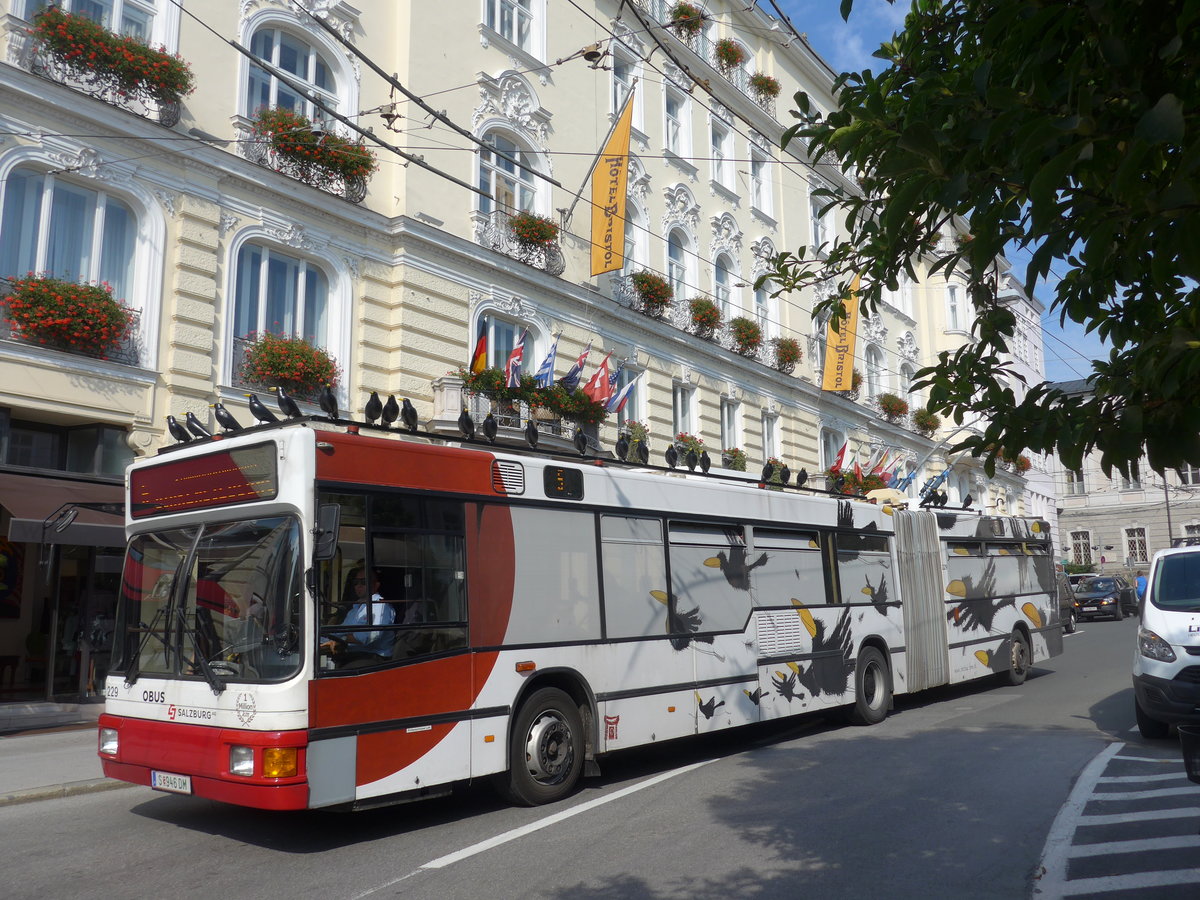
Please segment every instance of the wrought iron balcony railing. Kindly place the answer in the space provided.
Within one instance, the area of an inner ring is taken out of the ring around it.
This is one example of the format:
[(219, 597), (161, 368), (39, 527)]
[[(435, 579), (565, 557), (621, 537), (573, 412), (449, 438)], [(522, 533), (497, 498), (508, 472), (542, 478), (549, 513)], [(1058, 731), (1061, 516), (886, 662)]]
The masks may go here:
[[(21, 335), (18, 331), (14, 331), (7, 318), (0, 316), (0, 340), (9, 341), (83, 357), (110, 361), (132, 366), (140, 366), (142, 358), (140, 312), (136, 310), (130, 310), (130, 324), (125, 336), (121, 341), (104, 351), (67, 347), (43, 343), (39, 340)], [(11, 286), (11, 281), (0, 277), (0, 299), (6, 295)]]
[(560, 276), (565, 270), (565, 261), (558, 240), (544, 244), (534, 245), (524, 244), (517, 240), (509, 226), (510, 212), (497, 210), (490, 213), (476, 212), (473, 217), (475, 237), (475, 242), (554, 276)]
[(361, 175), (349, 176), (316, 162), (309, 161), (279, 152), (273, 147), (270, 140), (257, 133), (247, 120), (236, 124), (239, 151), (244, 158), (315, 188), (357, 204), (365, 199), (367, 191), (367, 178)]

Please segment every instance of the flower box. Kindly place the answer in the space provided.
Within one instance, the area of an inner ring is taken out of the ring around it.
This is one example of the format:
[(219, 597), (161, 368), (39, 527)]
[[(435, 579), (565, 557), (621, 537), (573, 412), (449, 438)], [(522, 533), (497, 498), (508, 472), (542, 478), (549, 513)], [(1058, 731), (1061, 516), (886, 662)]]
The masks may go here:
[(549, 218), (529, 212), (519, 212), (511, 217), (509, 221), (509, 228), (516, 243), (523, 248), (539, 248), (547, 246), (557, 240), (559, 233), (559, 226)]
[(755, 72), (749, 78), (749, 87), (758, 99), (774, 99), (781, 93), (781, 83), (773, 77), (760, 72)]
[(720, 327), (721, 321), (720, 309), (712, 299), (702, 296), (696, 296), (689, 301), (689, 308), (691, 320), (697, 335), (704, 337), (711, 337), (716, 328)]
[(659, 316), (671, 302), (673, 298), (673, 292), (670, 286), (662, 276), (648, 270), (633, 273), (630, 277), (633, 288), (641, 304), (642, 311), (646, 314), (652, 316)]
[(735, 447), (723, 450), (721, 460), (723, 467), (730, 470), (743, 472), (747, 470), (747, 454), (739, 448)]
[(318, 188), (342, 194), (353, 202), (360, 202), (365, 196), (367, 179), (377, 168), (376, 156), (364, 145), (322, 130), (306, 116), (281, 107), (267, 107), (257, 110), (252, 119), (253, 133), (263, 140), (273, 155), (283, 163), (276, 168), (283, 173)]
[(456, 373), (463, 381), (468, 393), (480, 395), (501, 403), (524, 403), (529, 406), (531, 417), (544, 421), (552, 421), (556, 418), (569, 420), (582, 425), (592, 425), (602, 423), (608, 415), (605, 405), (592, 400), (580, 389), (569, 391), (559, 383), (546, 388), (538, 387), (534, 375), (522, 375), (519, 387), (507, 387), (504, 371), (495, 367), (477, 373), (461, 368)]
[(928, 437), (935, 433), (941, 426), (941, 419), (926, 407), (921, 407), (912, 413), (912, 422), (914, 430), (923, 436)]
[(111, 289), (107, 284), (96, 285), (82, 284), (51, 277), (31, 275), (10, 280), (2, 301), (4, 317), (11, 327), (14, 337), (30, 343), (104, 359), (128, 335), (133, 313), (112, 296)]
[(876, 398), (881, 415), (890, 423), (896, 423), (909, 413), (909, 404), (903, 398), (891, 393), (881, 393)]
[(802, 352), (798, 341), (793, 338), (782, 337), (774, 339), (775, 357), (774, 367), (779, 371), (785, 374), (791, 374), (802, 357)]
[(677, 2), (671, 7), (669, 15), (669, 25), (676, 35), (683, 39), (688, 40), (694, 39), (703, 29), (704, 19), (702, 10), (693, 3), (685, 2)]
[(714, 47), (714, 57), (718, 67), (721, 71), (726, 73), (742, 65), (746, 60), (746, 51), (738, 42), (730, 38), (723, 38), (716, 41)]
[(325, 350), (300, 337), (263, 332), (248, 335), (241, 365), (240, 378), (246, 385), (267, 388), (280, 386), (299, 397), (310, 398), (323, 386), (335, 387), (338, 383), (340, 372), (335, 359)]
[(735, 351), (744, 356), (755, 357), (763, 341), (761, 326), (753, 319), (746, 317), (735, 317), (729, 324)]

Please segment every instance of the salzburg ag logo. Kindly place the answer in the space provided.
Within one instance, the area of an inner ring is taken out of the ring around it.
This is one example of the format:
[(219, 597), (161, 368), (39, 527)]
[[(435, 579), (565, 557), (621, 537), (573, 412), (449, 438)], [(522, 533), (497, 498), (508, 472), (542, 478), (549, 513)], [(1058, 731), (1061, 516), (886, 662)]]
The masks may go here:
[(237, 695), (235, 707), (239, 721), (244, 725), (249, 725), (256, 715), (256, 703), (253, 695), (249, 693), (244, 692)]

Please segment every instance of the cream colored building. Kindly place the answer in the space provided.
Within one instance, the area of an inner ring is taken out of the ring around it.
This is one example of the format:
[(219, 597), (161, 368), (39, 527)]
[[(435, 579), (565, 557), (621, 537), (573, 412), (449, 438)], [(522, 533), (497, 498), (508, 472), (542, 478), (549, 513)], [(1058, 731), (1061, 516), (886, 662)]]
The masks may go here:
[[(90, 510), (60, 532), (39, 522), (64, 503), (118, 498), (122, 465), (170, 442), (165, 417), (192, 413), (215, 432), (212, 404), (221, 401), (243, 423), (251, 422), (239, 362), (249, 333), (298, 333), (335, 356), (343, 373), (335, 389), (342, 414), (358, 417), (370, 392), (411, 398), (426, 428), (452, 432), (463, 398), (455, 371), (466, 364), (481, 326), (489, 333), (489, 362), (502, 367), (518, 333), (526, 328), (525, 370), (534, 372), (559, 334), (557, 376), (591, 343), (586, 378), (609, 350), (636, 384), (628, 407), (592, 432), (593, 452), (608, 452), (626, 419), (647, 424), (656, 460), (677, 431), (699, 435), (713, 451), (739, 446), (756, 473), (769, 456), (818, 474), (847, 441), (863, 461), (886, 450), (921, 482), (954, 463), (953, 501), (972, 493), (976, 506), (1045, 513), (1027, 502), (1023, 480), (1008, 472), (984, 482), (971, 460), (946, 460), (943, 443), (882, 419), (872, 398), (886, 391), (906, 396), (914, 371), (969, 337), (965, 293), (937, 278), (904, 285), (861, 330), (856, 362), (866, 379), (856, 396), (819, 391), (823, 342), (808, 293), (776, 298), (752, 286), (774, 252), (820, 245), (840, 227), (811, 193), (816, 186), (855, 187), (828, 165), (812, 166), (800, 141), (779, 150), (793, 92), (803, 90), (828, 109), (835, 73), (787, 26), (745, 3), (708, 2), (702, 31), (691, 38), (669, 27), (671, 3), (649, 0), (557, 4), (541, 0), (453, 0), (435, 5), (404, 0), (261, 0), (178, 6), (169, 0), (64, 0), (62, 8), (102, 19), (110, 29), (140, 35), (189, 62), (197, 84), (177, 112), (90, 86), (39, 51), (28, 33), (37, 0), (0, 0), (0, 244), (7, 277), (37, 271), (111, 283), (137, 316), (135, 336), (105, 360), (40, 347), (10, 335), (0, 341), (0, 502), (9, 556), (24, 555), (0, 621), (0, 660), (14, 656), (15, 682), (56, 695), (87, 693), (104, 646), (104, 619), (119, 571), (119, 527)], [(252, 115), (265, 104), (303, 111), (328, 133), (354, 136), (339, 116), (374, 134), (378, 169), (363, 185), (292, 170), (252, 130)], [(635, 96), (625, 270), (590, 276), (588, 172), (629, 90)], [(715, 299), (727, 321), (741, 315), (759, 322), (766, 340), (750, 357), (734, 351), (727, 324), (709, 338), (694, 333), (685, 301), (700, 294)], [(506, 222), (517, 208), (552, 217), (563, 227), (555, 246), (531, 253), (512, 242)], [(626, 276), (644, 268), (663, 274), (675, 288), (676, 303), (661, 320), (643, 315)], [(798, 338), (805, 355), (792, 372), (779, 371), (771, 338)], [(569, 447), (572, 428), (543, 422), (545, 445)], [(742, 49), (743, 63), (722, 68), (714, 53), (728, 39)], [(753, 75), (770, 75), (782, 86), (777, 99), (755, 92)], [(503, 425), (516, 440), (530, 411), (518, 409)], [(47, 571), (31, 562), (55, 540), (60, 546)]]

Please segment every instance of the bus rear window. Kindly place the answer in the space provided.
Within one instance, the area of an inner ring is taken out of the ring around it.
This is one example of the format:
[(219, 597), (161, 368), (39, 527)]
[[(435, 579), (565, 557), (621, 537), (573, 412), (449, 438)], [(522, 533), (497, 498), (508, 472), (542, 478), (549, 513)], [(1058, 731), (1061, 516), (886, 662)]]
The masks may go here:
[(233, 450), (224, 450), (134, 470), (130, 477), (130, 515), (135, 519), (190, 510), (219, 507), (275, 498), (278, 491), (275, 446), (271, 442)]

